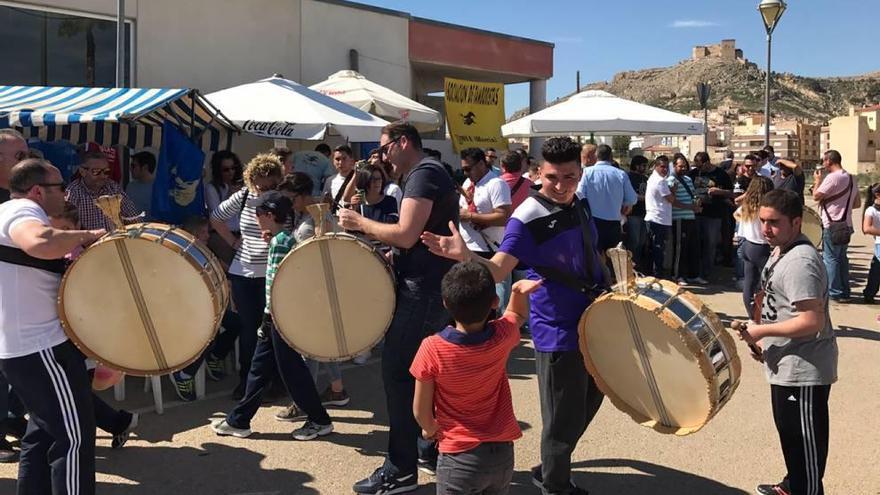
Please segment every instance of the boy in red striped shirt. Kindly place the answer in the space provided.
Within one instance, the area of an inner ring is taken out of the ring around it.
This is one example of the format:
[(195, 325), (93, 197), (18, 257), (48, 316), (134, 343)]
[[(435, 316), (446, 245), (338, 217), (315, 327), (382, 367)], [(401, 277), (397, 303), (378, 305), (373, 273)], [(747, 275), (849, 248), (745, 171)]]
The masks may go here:
[(457, 322), (423, 341), (409, 371), (416, 379), (413, 411), (425, 438), (438, 440), (440, 455), (437, 467), (437, 494), (466, 493), (507, 494), (512, 476), (514, 462), (513, 441), (522, 435), (514, 414), (506, 367), (509, 354), (519, 343), (519, 328), (526, 319), (528, 312), (528, 294), (541, 286), (541, 281), (523, 280), (514, 284), (507, 309), (501, 318), (489, 321), (491, 311), (498, 306), (494, 280), (488, 268), (478, 262), (463, 262), (455, 265), (443, 278), (441, 288), (443, 303)]

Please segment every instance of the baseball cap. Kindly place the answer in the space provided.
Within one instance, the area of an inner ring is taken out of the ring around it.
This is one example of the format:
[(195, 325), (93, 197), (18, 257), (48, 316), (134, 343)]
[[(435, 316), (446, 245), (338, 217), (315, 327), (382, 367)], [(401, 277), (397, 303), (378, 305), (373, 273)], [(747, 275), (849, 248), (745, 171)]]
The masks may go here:
[(258, 196), (248, 199), (247, 205), (257, 209), (273, 213), (276, 217), (278, 216), (285, 217), (290, 215), (292, 208), (292, 203), (290, 199), (277, 190), (273, 190), (264, 192)]

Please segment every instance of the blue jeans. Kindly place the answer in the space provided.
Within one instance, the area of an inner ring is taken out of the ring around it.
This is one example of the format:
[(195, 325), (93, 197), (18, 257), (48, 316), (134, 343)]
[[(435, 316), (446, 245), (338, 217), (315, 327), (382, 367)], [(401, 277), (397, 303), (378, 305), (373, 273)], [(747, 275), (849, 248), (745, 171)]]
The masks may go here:
[(423, 339), (428, 336), (443, 329), (449, 322), (449, 315), (442, 303), (440, 293), (419, 293), (410, 291), (402, 283), (397, 292), (397, 302), (392, 321), (385, 337), (385, 345), (382, 357), (382, 373), (389, 419), (389, 437), (388, 454), (384, 466), (387, 472), (392, 475), (415, 473), (420, 447), (421, 429), (414, 418), (412, 407), (414, 396), (415, 378), (410, 374), (409, 369)]
[(503, 314), (509, 302), (512, 284), (512, 276), (510, 273), (506, 278), (506, 279), (500, 282), (495, 285), (496, 294), (499, 299), (499, 315)]
[(847, 254), (848, 244), (844, 245), (836, 245), (832, 243), (830, 229), (823, 230), (823, 259), (826, 269), (829, 287), (829, 297), (834, 298), (849, 298), (851, 294), (850, 291), (849, 264)]
[(239, 387), (243, 388), (248, 379), (248, 374), (257, 344), (257, 330), (261, 324), (266, 305), (265, 296), (265, 278), (249, 278), (231, 274), (227, 276), (231, 285), (232, 297), (238, 311), (240, 326), (239, 342), (240, 364), (240, 382)]

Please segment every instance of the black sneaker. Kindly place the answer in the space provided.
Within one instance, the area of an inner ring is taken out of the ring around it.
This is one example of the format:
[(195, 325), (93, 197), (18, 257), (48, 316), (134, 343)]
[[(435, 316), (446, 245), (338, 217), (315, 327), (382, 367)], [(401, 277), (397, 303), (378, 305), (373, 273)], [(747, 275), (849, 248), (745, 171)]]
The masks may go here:
[(175, 386), (175, 390), (179, 398), (186, 402), (191, 402), (196, 400), (195, 385), (195, 380), (193, 376), (188, 376), (181, 372), (174, 372), (171, 376)]
[(118, 434), (113, 435), (111, 443), (111, 449), (120, 449), (126, 444), (129, 439), (131, 432), (137, 427), (139, 420), (139, 413), (133, 413), (129, 424), (126, 429), (122, 432)]
[(205, 361), (206, 365), (205, 369), (207, 377), (213, 381), (221, 381), (225, 376), (225, 369), (224, 360), (216, 358), (209, 354)]
[(419, 458), (418, 461), (417, 468), (421, 471), (432, 476), (436, 476), (437, 458), (429, 459), (425, 459)]
[(18, 462), (19, 458), (19, 452), (15, 451), (10, 443), (4, 438), (0, 438), (0, 463), (13, 463)]
[(756, 486), (756, 493), (760, 495), (790, 495), (790, 492), (786, 489), (788, 488), (783, 486), (783, 483), (778, 484), (764, 484)]
[[(538, 488), (543, 489), (543, 482), (542, 465), (538, 465), (531, 469), (531, 474), (532, 484)], [(574, 482), (570, 480), (570, 484), (572, 488), (571, 495), (588, 495), (589, 492), (577, 486)]]
[(418, 483), (417, 472), (395, 476), (387, 476), (384, 466), (377, 469), (368, 477), (354, 484), (352, 489), (355, 493), (375, 495), (391, 495), (415, 491), (418, 487)]
[(320, 396), (321, 403), (325, 406), (335, 406), (339, 407), (346, 406), (350, 401), (350, 397), (344, 389), (342, 391), (338, 392), (333, 391), (329, 385)]

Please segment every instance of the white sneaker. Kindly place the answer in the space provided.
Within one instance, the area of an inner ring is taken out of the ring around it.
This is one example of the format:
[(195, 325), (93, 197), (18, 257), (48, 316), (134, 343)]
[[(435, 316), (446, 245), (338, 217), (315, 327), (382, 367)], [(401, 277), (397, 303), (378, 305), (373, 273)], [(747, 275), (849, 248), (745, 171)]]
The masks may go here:
[(228, 422), (224, 419), (217, 422), (212, 423), (211, 428), (217, 435), (224, 436), (233, 436), (239, 438), (246, 438), (252, 434), (251, 429), (241, 429), (233, 427), (227, 423)]
[(688, 283), (684, 278), (681, 278), (677, 279), (677, 284), (680, 286), (687, 286), (688, 284)]

